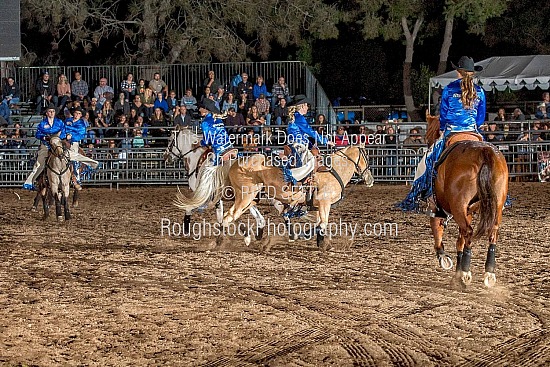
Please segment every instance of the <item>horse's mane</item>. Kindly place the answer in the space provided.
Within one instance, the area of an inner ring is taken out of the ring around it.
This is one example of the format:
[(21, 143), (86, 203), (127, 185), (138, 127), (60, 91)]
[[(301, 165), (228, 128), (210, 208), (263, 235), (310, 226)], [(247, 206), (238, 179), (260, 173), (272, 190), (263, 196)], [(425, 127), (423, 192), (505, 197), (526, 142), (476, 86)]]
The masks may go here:
[(427, 124), (426, 141), (428, 145), (429, 146), (433, 144), (439, 137), (440, 133), (440, 124), (439, 115), (433, 116), (429, 114), (429, 112), (426, 113)]

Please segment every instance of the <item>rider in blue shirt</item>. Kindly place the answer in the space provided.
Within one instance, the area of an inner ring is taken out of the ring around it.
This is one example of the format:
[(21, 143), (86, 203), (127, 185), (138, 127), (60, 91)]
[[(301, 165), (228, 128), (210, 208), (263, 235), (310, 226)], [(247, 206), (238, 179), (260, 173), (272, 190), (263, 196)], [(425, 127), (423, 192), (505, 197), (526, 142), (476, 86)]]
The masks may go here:
[(411, 190), (408, 195), (398, 206), (405, 211), (418, 210), (419, 200), (428, 201), (428, 211), (433, 212), (436, 208), (433, 199), (433, 169), (443, 150), (447, 139), (452, 133), (461, 132), (479, 132), (478, 130), (485, 120), (486, 108), (486, 98), (482, 88), (474, 84), (474, 72), (483, 70), (481, 66), (475, 66), (472, 58), (464, 56), (459, 59), (458, 66), (452, 65), (457, 71), (457, 79), (446, 86), (442, 93), (440, 109), (440, 123), (441, 137), (434, 144), (419, 164)]
[(297, 95), (289, 105), (289, 124), (287, 130), (287, 134), (288, 144), (292, 149), (296, 159), (297, 167), (290, 170), (292, 176), (289, 180), (294, 184), (308, 176), (313, 170), (315, 166), (315, 158), (309, 149), (311, 144), (309, 138), (324, 145), (326, 144), (333, 146), (333, 142), (328, 140), (326, 136), (321, 135), (311, 128), (304, 116), (308, 110), (308, 103), (312, 103), (305, 95)]
[(56, 111), (55, 107), (52, 103), (45, 111), (45, 116), (38, 126), (35, 136), (40, 142), (37, 158), (32, 171), (23, 185), (23, 189), (30, 190), (36, 189), (33, 183), (34, 178), (40, 174), (44, 168), (49, 148), (48, 137), (55, 135), (62, 139), (66, 139), (65, 125), (62, 120), (61, 120), (55, 116)]
[(206, 98), (201, 102), (199, 104), (199, 112), (204, 118), (201, 124), (201, 128), (203, 133), (203, 139), (200, 143), (204, 146), (211, 146), (214, 153), (214, 165), (218, 165), (222, 159), (221, 155), (233, 147), (232, 143), (223, 123), (222, 119), (215, 115), (221, 115), (221, 111), (216, 106), (213, 100)]

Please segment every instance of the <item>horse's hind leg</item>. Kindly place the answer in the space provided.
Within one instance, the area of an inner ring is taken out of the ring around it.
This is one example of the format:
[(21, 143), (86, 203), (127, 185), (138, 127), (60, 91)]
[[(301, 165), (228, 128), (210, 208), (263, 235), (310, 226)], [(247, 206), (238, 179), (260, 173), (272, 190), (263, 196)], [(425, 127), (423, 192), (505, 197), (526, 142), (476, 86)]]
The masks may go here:
[(466, 286), (470, 284), (472, 279), (470, 268), (472, 251), (471, 250), (471, 242), (473, 234), (473, 228), (471, 224), (472, 220), (472, 215), (467, 214), (466, 208), (464, 208), (459, 214), (454, 216), (454, 218), (459, 227), (459, 237), (457, 241), (457, 266), (455, 276), (455, 280), (460, 280), (463, 286)]
[(63, 220), (61, 204), (61, 200), (60, 195), (62, 194), (55, 194), (55, 200), (56, 212), (56, 216), (58, 221), (62, 221)]
[(430, 218), (430, 224), (434, 238), (434, 246), (438, 260), (440, 266), (445, 270), (450, 270), (453, 266), (453, 262), (450, 256), (445, 253), (443, 242), (443, 235), (444, 227), (443, 222), (445, 221), (441, 218)]
[[(495, 266), (496, 268), (496, 246), (498, 238), (498, 232), (499, 226), (501, 222), (502, 216), (502, 210), (498, 210), (496, 224), (492, 229), (489, 238), (489, 245), (486, 258), (485, 267), (485, 271), (483, 281), (485, 286), (489, 288), (494, 286), (496, 283)], [(502, 208), (504, 204), (504, 201), (500, 207), (498, 208)]]
[(38, 205), (41, 197), (40, 191), (39, 193), (38, 191), (34, 199), (32, 208), (31, 209), (32, 212), (37, 212)]
[(75, 208), (79, 206), (79, 201), (78, 203), (80, 193), (79, 190), (74, 189), (73, 192), (72, 206)]

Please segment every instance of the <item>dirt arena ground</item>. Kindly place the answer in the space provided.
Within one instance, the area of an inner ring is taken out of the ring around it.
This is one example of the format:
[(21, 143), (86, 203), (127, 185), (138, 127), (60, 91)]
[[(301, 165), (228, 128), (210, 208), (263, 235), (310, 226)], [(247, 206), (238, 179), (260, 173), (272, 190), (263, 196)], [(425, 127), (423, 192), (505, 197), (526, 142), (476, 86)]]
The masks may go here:
[[(392, 211), (391, 206), (405, 195), (408, 187), (395, 185), (353, 186), (347, 189), (345, 202), (332, 212), (332, 222), (358, 224), (359, 228), (371, 228), (372, 232), (334, 238), (332, 250), (322, 254), (313, 240), (290, 243), (283, 237), (270, 233), (271, 251), (262, 254), (253, 244), (248, 249), (239, 236), (229, 238), (222, 250), (212, 248), (213, 236), (196, 240), (161, 232), (162, 218), (180, 223), (183, 215), (170, 203), (176, 187), (105, 189), (86, 189), (70, 223), (42, 222), (39, 213), (30, 213), (31, 193), (11, 190), (0, 190), (0, 366), (457, 366), (550, 366), (550, 209), (550, 184), (512, 183), (509, 191), (515, 199), (513, 208), (505, 212), (497, 255), (497, 286), (489, 291), (481, 285), (487, 242), (477, 241), (472, 262), (473, 284), (465, 291), (450, 287), (451, 273), (439, 269), (436, 261), (427, 217)], [(446, 231), (447, 248), (453, 256), (457, 227), (453, 222)], [(380, 223), (397, 223), (398, 233), (382, 232)], [(262, 204), (261, 209), (272, 221), (277, 219), (274, 210)], [(198, 220), (214, 221), (212, 210), (194, 217)]]

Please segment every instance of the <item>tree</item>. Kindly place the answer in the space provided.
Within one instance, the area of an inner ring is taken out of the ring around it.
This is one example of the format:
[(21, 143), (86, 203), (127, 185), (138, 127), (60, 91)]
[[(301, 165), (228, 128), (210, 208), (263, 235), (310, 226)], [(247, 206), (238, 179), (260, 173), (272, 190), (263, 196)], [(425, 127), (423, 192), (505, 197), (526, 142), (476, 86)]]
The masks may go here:
[(243, 0), (134, 0), (130, 2), (118, 0), (53, 0), (46, 2), (38, 0), (22, 0), (22, 20), (25, 27), (51, 37), (51, 50), (62, 52), (60, 47), (66, 45), (89, 54), (101, 47), (109, 47), (114, 53), (118, 52), (131, 62), (149, 63), (160, 62), (173, 63), (178, 62), (241, 61), (251, 57), (267, 59), (274, 43), (284, 46), (299, 45), (305, 40), (334, 38), (338, 36), (337, 24), (342, 14), (334, 6), (325, 4), (322, 0), (265, 0), (261, 2), (251, 2)]

